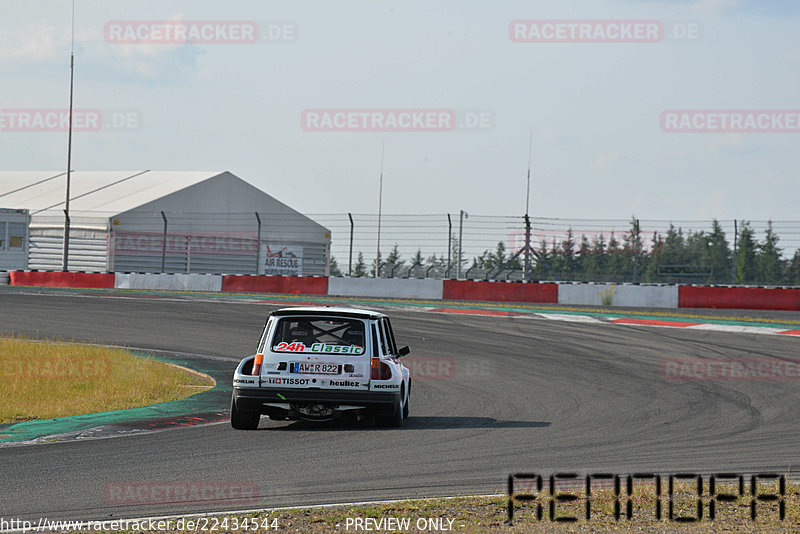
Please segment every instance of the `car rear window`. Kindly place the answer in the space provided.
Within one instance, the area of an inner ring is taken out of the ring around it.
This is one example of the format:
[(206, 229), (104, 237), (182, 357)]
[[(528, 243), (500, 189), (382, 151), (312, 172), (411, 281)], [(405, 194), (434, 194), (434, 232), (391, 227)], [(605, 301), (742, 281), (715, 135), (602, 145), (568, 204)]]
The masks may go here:
[(365, 322), (356, 319), (323, 317), (325, 318), (305, 317), (284, 317), (279, 319), (270, 345), (273, 352), (295, 352), (344, 355), (359, 355), (364, 353), (365, 341)]

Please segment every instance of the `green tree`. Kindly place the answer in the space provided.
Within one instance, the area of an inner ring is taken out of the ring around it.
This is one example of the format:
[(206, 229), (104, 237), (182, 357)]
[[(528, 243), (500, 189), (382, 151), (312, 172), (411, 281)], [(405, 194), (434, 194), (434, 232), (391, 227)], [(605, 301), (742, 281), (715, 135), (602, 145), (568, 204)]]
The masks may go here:
[(796, 250), (792, 260), (790, 262), (787, 274), (787, 283), (793, 285), (800, 285), (800, 250)]
[(646, 258), (638, 219), (633, 216), (630, 222), (630, 230), (624, 235), (623, 244), (623, 254), (624, 258), (623, 263), (626, 275), (629, 271), (634, 282), (638, 282), (641, 277)]
[(592, 241), (592, 250), (591, 254), (594, 267), (594, 281), (605, 281), (606, 279), (608, 259), (607, 252), (607, 244), (603, 233), (599, 235), (596, 235)]
[(754, 233), (748, 221), (743, 221), (741, 227), (738, 238), (736, 260), (736, 282), (742, 284), (753, 283), (757, 281), (758, 270), (756, 252), (756, 243), (754, 237)]
[(531, 279), (537, 280), (548, 279), (552, 279), (552, 277), (548, 276), (548, 269), (546, 265), (549, 265), (549, 258), (547, 250), (547, 246), (544, 238), (540, 243), (537, 250), (534, 244), (533, 246), (537, 254), (533, 258), (533, 262), (531, 274)]
[(590, 242), (585, 234), (582, 234), (577, 256), (577, 265), (576, 272), (577, 279), (584, 281), (591, 281), (596, 273), (596, 264), (594, 256), (592, 253), (592, 247)]
[(497, 245), (495, 251), (489, 255), (490, 263), (490, 268), (494, 270), (498, 270), (503, 268), (508, 258), (508, 256), (505, 245), (501, 240)]
[(565, 280), (572, 280), (574, 277), (578, 266), (578, 262), (575, 253), (576, 245), (573, 232), (571, 228), (569, 228), (565, 239), (561, 241), (559, 252), (561, 257), (561, 278)]
[(690, 230), (687, 234), (686, 240), (684, 264), (695, 266), (706, 265), (704, 260), (708, 259), (709, 240), (709, 236), (702, 231), (694, 232)]
[(671, 223), (665, 237), (661, 265), (679, 265), (687, 263), (686, 241), (680, 228), (676, 229)]
[(359, 250), (356, 263), (353, 270), (353, 277), (362, 277), (366, 276), (366, 267), (364, 258), (363, 253)]
[[(451, 250), (451, 254), (450, 277), (454, 278), (456, 275), (460, 248), (460, 244), (457, 236), (452, 236), (450, 246)], [(468, 263), (468, 259), (465, 254), (462, 253), (461, 264), (462, 275)]]
[(732, 281), (732, 254), (725, 233), (717, 219), (712, 220), (712, 229), (708, 239), (708, 245), (706, 253), (703, 259), (703, 263), (712, 266), (713, 270), (713, 282), (719, 283)]
[(659, 280), (658, 270), (658, 266), (662, 263), (665, 243), (660, 233), (654, 231), (651, 241), (651, 248), (647, 260), (644, 277), (646, 282), (655, 282)]
[(330, 255), (329, 272), (329, 276), (336, 277), (341, 277), (342, 273), (334, 256)]
[(419, 248), (416, 253), (412, 258), (409, 268), (408, 274), (411, 275), (411, 269), (416, 269), (422, 267), (424, 267), (425, 263), (425, 259), (422, 254)]
[(399, 245), (395, 244), (386, 259), (386, 265), (391, 267), (397, 265), (399, 269), (403, 265), (404, 261), (400, 259), (401, 257), (398, 246)]
[(548, 254), (547, 252), (548, 261), (552, 271), (559, 279), (563, 279), (564, 259), (555, 237), (553, 237)]
[(612, 231), (606, 250), (607, 257), (606, 258), (605, 273), (607, 281), (621, 281), (624, 277), (627, 271), (622, 249), (619, 242)]
[(377, 261), (370, 262), (369, 276), (375, 276), (376, 266), (377, 266), (379, 271), (378, 275), (379, 277), (381, 273), (386, 274), (386, 271), (384, 270), (385, 264), (383, 261), (381, 252), (378, 250), (377, 257)]
[(774, 285), (783, 283), (784, 273), (784, 266), (781, 257), (781, 249), (777, 247), (779, 238), (774, 232), (772, 226), (772, 221), (770, 220), (765, 231), (765, 236), (763, 241), (757, 246), (757, 261), (759, 276), (758, 275), (759, 282), (766, 284)]

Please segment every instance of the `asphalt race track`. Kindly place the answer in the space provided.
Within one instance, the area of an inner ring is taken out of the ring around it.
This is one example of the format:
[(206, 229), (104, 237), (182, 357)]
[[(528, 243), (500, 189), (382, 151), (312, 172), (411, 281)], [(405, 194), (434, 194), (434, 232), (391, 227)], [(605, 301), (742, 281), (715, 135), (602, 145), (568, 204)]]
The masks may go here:
[[(423, 496), (504, 492), (506, 476), (513, 472), (704, 472), (786, 472), (800, 463), (799, 381), (666, 381), (660, 377), (660, 361), (669, 357), (754, 357), (797, 358), (800, 340), (785, 337), (617, 325), (572, 323), (520, 317), (480, 317), (391, 309), (397, 340), (412, 347), (412, 357), (425, 357), (450, 369), (435, 378), (413, 382), (411, 415), (403, 429), (279, 422), (262, 419), (259, 431), (235, 431), (226, 423), (182, 428), (131, 436), (0, 448), (0, 517), (26, 519), (110, 519), (220, 510)], [(251, 353), (271, 305), (187, 299), (183, 301), (58, 293), (28, 294), (0, 291), (0, 332), (39, 338), (54, 337), (228, 357), (231, 371), (242, 356)], [(189, 503), (114, 504), (103, 493), (109, 484), (183, 481), (246, 483), (258, 488), (256, 499)]]

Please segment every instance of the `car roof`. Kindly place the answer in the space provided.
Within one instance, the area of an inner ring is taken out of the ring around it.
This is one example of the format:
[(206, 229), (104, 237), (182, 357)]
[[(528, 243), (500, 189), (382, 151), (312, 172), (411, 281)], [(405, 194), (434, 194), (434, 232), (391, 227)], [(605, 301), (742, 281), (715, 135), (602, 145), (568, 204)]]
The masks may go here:
[(354, 308), (321, 306), (309, 306), (307, 307), (299, 307), (283, 308), (272, 312), (271, 316), (328, 316), (351, 317), (365, 319), (376, 319), (381, 317), (385, 317), (385, 314), (375, 311)]

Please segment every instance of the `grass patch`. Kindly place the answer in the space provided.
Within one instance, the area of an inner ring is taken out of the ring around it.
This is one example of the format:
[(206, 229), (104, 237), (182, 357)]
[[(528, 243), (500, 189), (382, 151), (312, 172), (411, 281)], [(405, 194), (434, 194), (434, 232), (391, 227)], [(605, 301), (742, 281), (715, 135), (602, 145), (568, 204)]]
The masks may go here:
[[(273, 532), (298, 533), (361, 532), (367, 531), (388, 532), (525, 533), (574, 532), (679, 532), (690, 533), (723, 532), (798, 532), (800, 524), (800, 485), (787, 483), (785, 497), (785, 519), (780, 519), (777, 502), (759, 502), (756, 521), (750, 518), (750, 498), (748, 494), (734, 502), (718, 503), (715, 520), (709, 520), (709, 494), (706, 480), (702, 520), (691, 523), (668, 519), (668, 498), (665, 487), (662, 494), (662, 520), (655, 519), (654, 485), (639, 482), (632, 496), (633, 519), (626, 519), (627, 498), (624, 488), (620, 497), (621, 519), (614, 518), (616, 496), (611, 488), (598, 488), (592, 492), (592, 512), (590, 521), (585, 520), (585, 493), (579, 490), (574, 492), (581, 497), (577, 502), (558, 504), (557, 516), (577, 515), (578, 521), (571, 523), (550, 521), (548, 505), (545, 501), (542, 521), (535, 517), (535, 504), (516, 503), (514, 525), (507, 525), (507, 496), (421, 499), (370, 505), (308, 507), (268, 510), (247, 515), (207, 516), (199, 520), (231, 532)], [(697, 514), (697, 495), (690, 484), (679, 483), (675, 486), (673, 517), (689, 517)], [(176, 523), (169, 525), (165, 532), (191, 532), (196, 525), (186, 524), (187, 517), (178, 529)], [(776, 492), (774, 485), (759, 486), (759, 493)], [(735, 492), (735, 487), (717, 487), (720, 493)]]
[(181, 399), (215, 386), (210, 377), (150, 358), (139, 357), (123, 349), (50, 341), (34, 341), (10, 337), (0, 337), (0, 424), (133, 408), (166, 401)]

